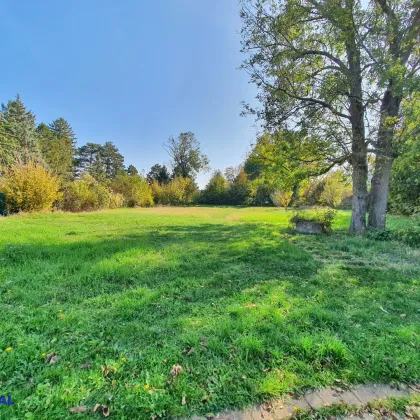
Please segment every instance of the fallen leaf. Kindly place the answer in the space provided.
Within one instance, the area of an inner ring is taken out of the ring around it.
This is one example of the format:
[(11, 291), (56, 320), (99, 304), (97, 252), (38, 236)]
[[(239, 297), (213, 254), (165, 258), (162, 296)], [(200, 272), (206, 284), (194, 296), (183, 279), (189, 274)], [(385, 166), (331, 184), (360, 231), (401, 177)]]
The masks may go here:
[(87, 411), (87, 406), (80, 406), (76, 407), (73, 407), (69, 409), (69, 412), (72, 413), (76, 414), (79, 413), (83, 413)]
[(52, 352), (54, 353), (50, 353), (45, 356), (45, 360), (46, 362), (50, 362), (53, 357), (54, 357), (56, 353)]
[(247, 378), (245, 375), (241, 377), (243, 379), (241, 380), (246, 380)]
[(401, 318), (405, 318), (408, 316), (405, 314), (401, 314), (400, 316)]
[(340, 383), (341, 381), (341, 379), (335, 379), (336, 384), (337, 383)]
[(111, 372), (116, 373), (117, 371), (117, 369), (108, 365), (104, 366), (101, 366), (101, 369), (103, 376), (107, 378)]
[(110, 411), (109, 407), (102, 404), (95, 404), (93, 408), (92, 409), (93, 412), (100, 411), (104, 417), (108, 417), (110, 415)]
[(179, 373), (181, 373), (183, 369), (182, 366), (178, 365), (173, 365), (173, 367), (170, 373), (171, 375), (175, 377), (179, 375)]
[(186, 405), (186, 399), (185, 394), (182, 398), (181, 405), (184, 405), (182, 406)]
[(49, 361), (50, 364), (53, 364), (57, 362), (58, 361), (58, 357), (56, 356), (52, 356)]

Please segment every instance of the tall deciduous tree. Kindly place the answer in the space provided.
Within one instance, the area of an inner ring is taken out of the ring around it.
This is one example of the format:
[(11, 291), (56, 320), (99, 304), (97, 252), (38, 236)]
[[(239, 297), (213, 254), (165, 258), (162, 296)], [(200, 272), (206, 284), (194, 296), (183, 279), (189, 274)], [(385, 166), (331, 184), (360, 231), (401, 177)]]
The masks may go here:
[(208, 170), (209, 161), (206, 155), (201, 152), (200, 144), (192, 132), (180, 133), (177, 139), (171, 136), (164, 146), (172, 160), (173, 174), (174, 177), (179, 176), (194, 179), (198, 172), (202, 170)]
[(379, 126), (377, 130), (377, 137), (373, 144), (376, 157), (374, 173), (371, 183), (371, 203), (368, 222), (370, 227), (385, 228), (389, 185), (392, 165), (397, 155), (397, 149), (395, 131), (398, 125), (401, 114), (400, 109), (402, 101), (413, 91), (419, 91), (420, 87), (419, 71), (420, 67), (420, 2), (416, 0), (375, 0), (369, 14), (368, 24), (371, 31), (365, 42), (361, 42), (362, 49), (369, 54), (373, 82), (378, 85), (374, 92), (374, 98), (379, 106)]
[(213, 176), (210, 179), (204, 190), (201, 192), (200, 201), (205, 204), (228, 204), (228, 190), (229, 186), (228, 182), (220, 170), (214, 172)]
[[(243, 22), (243, 49), (249, 56), (243, 65), (259, 88), (258, 98), (263, 104), (262, 109), (246, 108), (264, 121), (266, 130), (276, 132), (282, 127), (305, 128), (312, 138), (329, 141), (334, 151), (329, 158), (339, 164), (346, 160), (353, 166), (353, 193), (351, 231), (362, 232), (366, 229), (368, 163), (367, 156), (370, 150), (377, 154), (378, 175), (373, 178), (384, 188), (386, 177), (380, 169), (380, 156), (384, 155), (383, 138), (392, 139), (392, 120), (396, 106), (391, 113), (387, 104), (395, 85), (394, 74), (400, 85), (398, 92), (404, 95), (403, 85), (408, 86), (408, 82), (416, 76), (419, 64), (417, 59), (410, 59), (415, 52), (415, 29), (418, 24), (418, 0), (376, 0), (365, 8), (359, 0), (305, 0), (301, 1), (265, 0), (244, 0), (241, 15)], [(395, 33), (404, 52), (404, 61), (399, 55), (388, 54)], [(372, 193), (373, 200), (377, 202), (379, 194)], [(394, 26), (394, 32), (389, 30), (390, 20)], [(383, 208), (374, 202), (373, 208)], [(372, 225), (382, 225), (372, 219)]]

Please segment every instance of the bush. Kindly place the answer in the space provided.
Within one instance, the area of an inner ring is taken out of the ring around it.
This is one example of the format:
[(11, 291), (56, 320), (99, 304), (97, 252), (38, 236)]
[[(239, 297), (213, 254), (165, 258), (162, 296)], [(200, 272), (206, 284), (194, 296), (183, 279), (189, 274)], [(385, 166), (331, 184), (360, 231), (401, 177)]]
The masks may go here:
[(290, 219), (290, 223), (295, 227), (296, 223), (301, 222), (315, 222), (321, 224), (324, 232), (332, 232), (332, 224), (337, 214), (337, 210), (329, 209), (324, 211), (311, 212), (299, 210), (295, 211)]
[(408, 245), (414, 247), (420, 247), (420, 227), (410, 227), (412, 228), (408, 228), (397, 230), (395, 234), (396, 239), (407, 244)]
[(394, 235), (393, 232), (389, 229), (369, 229), (366, 233), (367, 238), (374, 240), (381, 241), (388, 241), (394, 239)]
[(269, 184), (263, 181), (256, 179), (258, 180), (250, 181), (251, 191), (251, 205), (262, 206), (271, 206), (274, 204), (272, 200), (271, 195), (273, 192), (273, 187)]
[(111, 188), (113, 192), (120, 194), (124, 197), (124, 204), (130, 207), (134, 207), (138, 206), (143, 207), (148, 207), (153, 205), (152, 189), (149, 185), (145, 178), (137, 174), (132, 175), (124, 174), (120, 174), (111, 182)]
[(109, 195), (110, 200), (109, 207), (109, 208), (113, 209), (114, 208), (121, 208), (124, 204), (124, 197), (122, 194), (113, 192), (110, 192)]
[(16, 212), (23, 211), (27, 212), (49, 210), (52, 208), (54, 202), (60, 198), (59, 187), (59, 182), (56, 178), (40, 165), (31, 162), (27, 164), (16, 164), (10, 167), (5, 173), (1, 182), (0, 190), (6, 195), (6, 208), (8, 212)]
[(347, 181), (342, 171), (336, 171), (315, 179), (302, 182), (302, 187), (300, 190), (299, 204), (310, 205), (321, 205), (336, 208), (341, 205), (342, 202), (352, 195), (351, 185)]
[(97, 210), (109, 207), (111, 202), (110, 193), (107, 187), (99, 183), (89, 174), (83, 174), (81, 178), (66, 185), (64, 190), (63, 209), (67, 211), (73, 211), (71, 212)]
[(209, 181), (205, 188), (201, 193), (199, 198), (199, 202), (203, 204), (227, 204), (227, 199), (228, 183), (227, 181), (220, 171), (216, 171), (212, 177)]
[(278, 207), (288, 207), (288, 204), (289, 205), (293, 195), (293, 191), (291, 190), (275, 190), (271, 195), (271, 199), (274, 205)]
[(156, 181), (152, 183), (152, 190), (154, 199), (157, 204), (168, 205), (189, 205), (195, 203), (198, 199), (199, 192), (197, 186), (193, 180), (189, 178), (175, 177), (173, 180), (166, 184), (160, 185)]

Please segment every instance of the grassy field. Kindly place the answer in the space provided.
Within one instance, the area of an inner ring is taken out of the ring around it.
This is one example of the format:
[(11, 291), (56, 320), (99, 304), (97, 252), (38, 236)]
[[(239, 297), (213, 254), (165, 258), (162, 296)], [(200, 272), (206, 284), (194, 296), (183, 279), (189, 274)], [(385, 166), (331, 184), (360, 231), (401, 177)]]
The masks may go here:
[[(113, 210), (95, 213), (27, 215), (0, 219), (0, 395), (12, 395), (15, 406), (0, 406), (0, 419), (56, 419), (75, 418), (68, 408), (80, 406), (89, 407), (82, 417), (100, 418), (100, 409), (92, 413), (95, 403), (110, 406), (110, 418), (125, 419), (173, 418), (217, 412), (230, 407), (238, 408), (291, 391), (301, 392), (310, 387), (367, 382), (415, 381), (420, 379), (420, 250), (393, 241), (381, 242), (348, 235), (349, 213), (341, 211), (331, 235), (319, 237), (295, 235), (287, 230), (289, 214), (278, 209), (234, 208), (158, 208)], [(389, 224), (391, 228), (419, 222), (393, 217)]]

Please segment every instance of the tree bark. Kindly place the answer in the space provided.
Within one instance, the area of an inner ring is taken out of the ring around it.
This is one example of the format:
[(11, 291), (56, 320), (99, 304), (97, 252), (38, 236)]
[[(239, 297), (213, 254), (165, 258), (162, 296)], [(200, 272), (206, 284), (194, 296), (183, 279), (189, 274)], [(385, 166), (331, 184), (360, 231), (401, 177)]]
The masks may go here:
[[(368, 164), (367, 163), (367, 147), (365, 135), (365, 127), (364, 120), (365, 112), (363, 100), (361, 60), (360, 50), (357, 45), (353, 26), (347, 31), (346, 49), (349, 71), (348, 76), (350, 92), (349, 98), (350, 102), (350, 110), (352, 133), (352, 144), (351, 163), (353, 171), (352, 177), (353, 181), (352, 214), (351, 219), (350, 232), (361, 233), (366, 232), (367, 191)], [(346, 6), (352, 16), (354, 5), (354, 0), (346, 0)]]
[(388, 200), (388, 193), (391, 171), (393, 160), (385, 156), (377, 156), (375, 165), (375, 169), (371, 184), (371, 200), (369, 208), (368, 226), (373, 228), (384, 229), (386, 226), (386, 215)]
[(353, 171), (352, 177), (353, 181), (352, 211), (350, 229), (351, 232), (362, 233), (366, 231), (367, 196), (368, 196), (367, 187), (367, 183), (368, 171), (366, 146), (364, 140), (364, 136), (357, 141), (355, 141), (355, 133), (353, 133), (353, 146), (351, 162)]
[(386, 226), (386, 215), (388, 200), (388, 192), (392, 165), (395, 157), (393, 149), (393, 138), (401, 101), (400, 97), (395, 97), (392, 93), (392, 82), (388, 88), (384, 95), (381, 105), (381, 113), (377, 144), (376, 145), (376, 158), (374, 174), (371, 183), (371, 201), (369, 211), (368, 226), (373, 228), (384, 229)]

